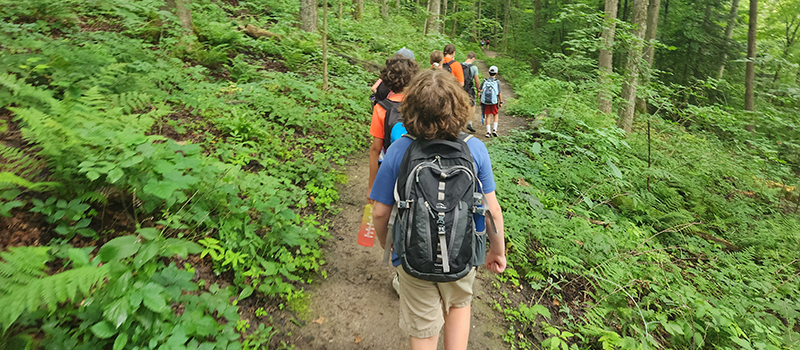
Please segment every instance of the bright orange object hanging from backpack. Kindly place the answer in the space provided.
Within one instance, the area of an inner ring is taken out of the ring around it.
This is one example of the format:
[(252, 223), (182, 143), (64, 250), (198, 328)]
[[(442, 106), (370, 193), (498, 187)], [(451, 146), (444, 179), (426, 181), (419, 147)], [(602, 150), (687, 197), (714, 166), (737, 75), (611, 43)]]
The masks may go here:
[(367, 247), (371, 247), (374, 245), (375, 229), (373, 224), (372, 213), (372, 204), (367, 204), (364, 209), (362, 220), (358, 234), (357, 243), (360, 245)]

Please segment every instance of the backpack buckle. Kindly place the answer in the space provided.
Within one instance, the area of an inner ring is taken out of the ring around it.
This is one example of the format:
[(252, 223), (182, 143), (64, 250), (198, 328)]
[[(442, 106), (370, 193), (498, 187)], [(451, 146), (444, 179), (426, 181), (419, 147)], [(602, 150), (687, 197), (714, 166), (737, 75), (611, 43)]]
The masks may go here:
[(398, 209), (409, 209), (412, 204), (413, 204), (413, 200), (408, 200), (404, 201), (398, 201), (397, 204)]
[(445, 220), (445, 214), (443, 213), (438, 213), (437, 225), (439, 226), (439, 230), (440, 232), (444, 230)]
[(474, 213), (477, 214), (481, 216), (485, 216), (486, 212), (487, 212), (487, 208), (481, 207), (474, 207), (473, 210)]

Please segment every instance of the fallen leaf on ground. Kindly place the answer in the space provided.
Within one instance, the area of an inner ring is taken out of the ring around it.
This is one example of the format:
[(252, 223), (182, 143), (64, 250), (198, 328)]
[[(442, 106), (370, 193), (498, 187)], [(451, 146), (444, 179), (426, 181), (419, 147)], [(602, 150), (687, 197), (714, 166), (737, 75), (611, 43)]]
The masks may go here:
[(319, 318), (312, 321), (313, 323), (322, 324), (325, 320), (325, 318), (321, 316)]
[(362, 339), (361, 336), (356, 336), (354, 341), (355, 341), (356, 344), (360, 343)]

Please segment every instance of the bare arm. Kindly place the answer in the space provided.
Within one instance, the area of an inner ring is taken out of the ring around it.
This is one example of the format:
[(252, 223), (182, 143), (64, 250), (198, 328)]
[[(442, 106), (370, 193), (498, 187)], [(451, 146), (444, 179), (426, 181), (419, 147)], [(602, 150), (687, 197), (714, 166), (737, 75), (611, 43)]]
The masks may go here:
[(373, 93), (377, 93), (377, 90), (380, 85), (382, 81), (382, 79), (378, 79), (373, 85), (371, 88), (371, 90)]
[(388, 223), (392, 209), (392, 206), (387, 205), (376, 201), (373, 206), (373, 222), (375, 229), (376, 236), (382, 248), (385, 248), (386, 240), (388, 229)]
[(369, 174), (367, 191), (366, 198), (368, 203), (372, 203), (375, 201), (371, 199), (369, 197), (376, 176), (378, 171), (379, 166), (378, 162), (383, 145), (383, 139), (375, 137), (373, 137), (373, 141), (369, 153)]
[[(502, 211), (496, 196), (495, 191), (485, 194), (486, 204), (491, 218), (486, 220), (488, 238), (490, 245), (489, 253), (487, 253), (485, 265), (487, 269), (496, 273), (501, 273), (506, 269), (506, 264), (504, 234), (504, 225)], [(491, 227), (495, 229), (488, 229)]]

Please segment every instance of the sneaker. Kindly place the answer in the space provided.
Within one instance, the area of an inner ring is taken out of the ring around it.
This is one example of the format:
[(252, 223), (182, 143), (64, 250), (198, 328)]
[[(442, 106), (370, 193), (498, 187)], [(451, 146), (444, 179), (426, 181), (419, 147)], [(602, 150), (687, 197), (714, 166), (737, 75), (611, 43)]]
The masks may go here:
[(491, 138), (492, 136), (492, 134), (488, 132), (487, 132), (485, 136), (487, 138)]
[(495, 130), (491, 133), (493, 137), (498, 137), (498, 135), (497, 130)]
[(475, 133), (476, 131), (472, 125), (468, 123), (467, 128), (471, 133)]
[(391, 284), (393, 288), (393, 289), (398, 295), (399, 297), (399, 276), (397, 273), (393, 278)]

